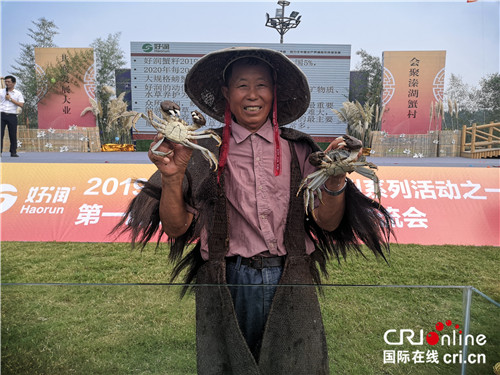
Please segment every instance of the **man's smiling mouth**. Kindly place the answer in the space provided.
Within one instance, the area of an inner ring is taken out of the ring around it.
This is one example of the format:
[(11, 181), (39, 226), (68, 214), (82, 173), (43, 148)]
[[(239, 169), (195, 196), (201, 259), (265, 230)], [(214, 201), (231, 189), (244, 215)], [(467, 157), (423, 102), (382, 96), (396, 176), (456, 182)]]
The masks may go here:
[(243, 108), (247, 111), (249, 111), (254, 112), (259, 110), (263, 108), (260, 106), (248, 106)]

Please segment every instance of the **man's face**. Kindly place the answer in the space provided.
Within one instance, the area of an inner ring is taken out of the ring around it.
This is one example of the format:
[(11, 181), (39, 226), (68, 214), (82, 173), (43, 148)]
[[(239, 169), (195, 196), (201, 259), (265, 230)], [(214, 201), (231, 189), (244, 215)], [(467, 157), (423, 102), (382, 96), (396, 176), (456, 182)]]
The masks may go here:
[(257, 132), (267, 120), (271, 111), (273, 102), (273, 83), (270, 68), (264, 64), (250, 65), (236, 62), (232, 68), (232, 74), (227, 87), (223, 87), (222, 90), (224, 96), (228, 102), (232, 113), (235, 117), (238, 124), (244, 127), (251, 132)]
[(9, 77), (8, 79), (4, 79), (6, 80), (4, 81), (6, 86), (9, 90), (13, 89), (15, 85)]

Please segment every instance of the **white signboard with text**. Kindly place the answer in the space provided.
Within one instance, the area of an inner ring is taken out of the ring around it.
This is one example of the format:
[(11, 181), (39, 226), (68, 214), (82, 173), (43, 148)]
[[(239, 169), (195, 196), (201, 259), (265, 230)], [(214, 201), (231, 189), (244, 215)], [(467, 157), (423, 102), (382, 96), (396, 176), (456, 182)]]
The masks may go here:
[[(250, 46), (267, 48), (281, 51), (303, 70), (308, 79), (311, 91), (311, 101), (308, 111), (298, 120), (288, 126), (317, 137), (345, 134), (346, 124), (339, 121), (331, 109), (339, 109), (349, 96), (350, 61), (351, 45), (309, 44), (259, 44), (239, 43), (238, 46)], [(228, 43), (182, 43), (160, 42), (131, 42), (131, 73), (132, 107), (134, 111), (145, 113), (151, 108), (158, 116), (160, 103), (165, 100), (172, 100), (181, 106), (182, 117), (190, 122), (190, 112), (196, 108), (184, 92), (184, 82), (186, 74), (195, 62), (207, 53), (236, 45)], [(156, 133), (154, 129), (142, 119), (135, 125), (140, 133)], [(216, 128), (222, 125), (215, 120), (207, 117), (207, 127)]]

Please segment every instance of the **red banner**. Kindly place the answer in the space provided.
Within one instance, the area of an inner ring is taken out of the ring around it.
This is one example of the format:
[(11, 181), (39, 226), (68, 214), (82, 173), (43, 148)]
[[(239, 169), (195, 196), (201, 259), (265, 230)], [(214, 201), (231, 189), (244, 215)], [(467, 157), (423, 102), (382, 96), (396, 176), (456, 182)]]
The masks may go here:
[[(1, 200), (2, 224), (1, 233), (3, 241), (59, 241), (82, 242), (113, 242), (114, 238), (107, 235), (121, 217), (128, 203), (140, 190), (140, 186), (132, 181), (138, 178), (147, 179), (156, 169), (155, 165), (118, 164), (3, 164)], [(121, 241), (128, 241), (122, 237)]]
[(396, 52), (383, 52), (383, 85), (382, 104), (385, 109), (382, 117), (381, 130), (391, 134), (427, 134), (427, 131), (441, 130), (441, 119), (434, 115), (432, 120), (430, 114), (436, 104), (443, 100), (443, 96), (445, 77), (445, 63), (446, 51), (398, 51)]
[[(484, 246), (489, 245), (500, 246), (500, 173), (499, 169), (479, 168), (404, 167), (380, 167), (378, 173), (382, 194), (381, 202), (390, 212), (395, 224), (395, 232), (399, 243), (412, 243), (426, 245), (463, 245)], [(373, 197), (373, 182), (362, 178), (357, 180), (357, 174), (350, 176), (367, 196)]]
[[(139, 178), (147, 179), (156, 169), (154, 165), (144, 164), (10, 164), (2, 164), (2, 182), (0, 194), (1, 234), (2, 241), (60, 241), (83, 242), (114, 242), (115, 238), (107, 235), (122, 216), (129, 202), (141, 189), (133, 180)], [(487, 168), (438, 168), (410, 167), (380, 167), (378, 174), (381, 181), (382, 203), (390, 212), (394, 220), (398, 243), (470, 245), (477, 246), (485, 245), (500, 246), (500, 187), (500, 170)], [(373, 197), (373, 182), (353, 173), (350, 177), (365, 194)], [(121, 237), (116, 240), (126, 242), (129, 238)]]

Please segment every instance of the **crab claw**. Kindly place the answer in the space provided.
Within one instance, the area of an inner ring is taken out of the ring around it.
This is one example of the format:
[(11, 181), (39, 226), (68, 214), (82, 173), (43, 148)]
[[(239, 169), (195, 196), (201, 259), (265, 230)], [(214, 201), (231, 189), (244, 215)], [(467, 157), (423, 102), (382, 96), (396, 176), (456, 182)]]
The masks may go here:
[(180, 106), (177, 104), (169, 100), (167, 100), (160, 103), (160, 108), (164, 115), (169, 116), (180, 117)]
[(349, 135), (345, 135), (341, 137), (344, 139), (345, 144), (345, 148), (352, 151), (361, 149), (363, 147), (363, 143), (358, 139), (350, 136)]
[(171, 110), (175, 110), (180, 111), (180, 106), (174, 102), (169, 100), (166, 100), (162, 102), (161, 101), (160, 106), (161, 110), (167, 113)]
[(193, 121), (194, 124), (198, 129), (206, 124), (206, 120), (202, 114), (198, 111), (194, 110), (196, 111), (192, 111), (191, 114)]
[(320, 167), (320, 166), (322, 163), (325, 156), (325, 152), (319, 151), (310, 154), (309, 159), (310, 164), (316, 167)]

